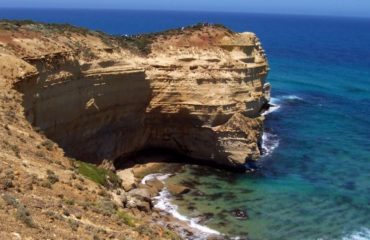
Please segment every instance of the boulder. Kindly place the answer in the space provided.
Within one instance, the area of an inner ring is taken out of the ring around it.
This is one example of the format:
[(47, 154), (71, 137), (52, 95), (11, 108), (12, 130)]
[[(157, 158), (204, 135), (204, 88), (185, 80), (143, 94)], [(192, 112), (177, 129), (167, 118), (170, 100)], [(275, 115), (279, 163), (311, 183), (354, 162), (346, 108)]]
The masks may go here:
[(127, 201), (127, 197), (126, 193), (122, 193), (122, 191), (119, 195), (117, 194), (112, 194), (113, 198), (113, 200), (118, 206), (123, 207), (126, 205)]
[(163, 182), (157, 179), (154, 179), (146, 181), (146, 185), (149, 186), (149, 187), (154, 189), (158, 192), (162, 190), (164, 186)]
[(136, 196), (129, 195), (127, 196), (127, 200), (125, 206), (125, 207), (131, 209), (137, 209), (141, 211), (148, 212), (150, 212), (152, 206), (151, 203), (150, 198), (147, 202), (148, 199), (144, 198), (140, 199), (140, 196), (136, 195)]
[(135, 185), (135, 177), (133, 173), (132, 169), (124, 169), (126, 170), (121, 170), (117, 171), (117, 175), (122, 181), (121, 185), (125, 191), (129, 191), (132, 190)]
[(137, 200), (138, 201), (136, 198), (129, 196), (127, 196), (125, 207), (130, 209), (135, 208), (136, 208), (137, 204)]
[(148, 212), (152, 211), (151, 210), (151, 204), (147, 202), (139, 201), (137, 204), (137, 209), (141, 211)]
[(151, 202), (151, 197), (152, 197), (149, 190), (148, 189), (140, 188), (136, 188), (138, 189), (134, 189), (129, 192), (128, 191), (128, 196), (135, 198), (142, 201)]
[(170, 193), (175, 196), (185, 194), (190, 192), (191, 190), (191, 189), (182, 185), (174, 184), (168, 184), (168, 186), (167, 187)]

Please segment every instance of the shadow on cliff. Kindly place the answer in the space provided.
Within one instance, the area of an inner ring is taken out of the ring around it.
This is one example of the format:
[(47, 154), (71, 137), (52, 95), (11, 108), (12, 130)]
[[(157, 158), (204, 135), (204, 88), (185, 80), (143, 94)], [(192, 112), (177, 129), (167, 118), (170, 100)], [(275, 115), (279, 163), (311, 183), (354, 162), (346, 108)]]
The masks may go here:
[(243, 173), (247, 170), (243, 167), (238, 168), (236, 167), (226, 166), (210, 160), (202, 159), (192, 158), (184, 154), (182, 154), (178, 151), (173, 149), (155, 147), (157, 148), (146, 148), (137, 152), (124, 156), (118, 157), (114, 162), (114, 166), (116, 170), (122, 169), (131, 168), (138, 164), (157, 163), (167, 163), (197, 165), (197, 166), (210, 167), (223, 171)]
[(208, 141), (203, 141), (202, 136), (209, 136), (208, 129), (203, 127), (206, 121), (186, 108), (181, 108), (175, 112), (170, 112), (162, 107), (156, 107), (149, 112), (146, 117), (145, 124), (149, 130), (149, 134), (145, 146), (138, 151), (127, 155), (123, 155), (114, 160), (114, 164), (116, 169), (130, 168), (137, 164), (154, 163), (173, 163), (190, 164), (204, 166), (209, 166), (225, 170), (241, 172), (245, 171), (245, 167), (226, 166), (213, 160), (208, 160), (204, 158), (198, 158), (193, 156), (207, 155), (200, 151), (209, 151), (218, 145), (214, 135), (212, 135)]
[(15, 89), (23, 94), (23, 104), (25, 117), (32, 124), (34, 128), (59, 145), (65, 152), (66, 156), (87, 162), (101, 164), (105, 159), (112, 160), (122, 155), (140, 150), (145, 143), (145, 111), (151, 98), (152, 92), (144, 71), (130, 71), (113, 74), (84, 75), (81, 71), (81, 67), (75, 56), (54, 56), (49, 59), (45, 58), (29, 60), (31, 64), (37, 68), (39, 75), (22, 80), (15, 85)]

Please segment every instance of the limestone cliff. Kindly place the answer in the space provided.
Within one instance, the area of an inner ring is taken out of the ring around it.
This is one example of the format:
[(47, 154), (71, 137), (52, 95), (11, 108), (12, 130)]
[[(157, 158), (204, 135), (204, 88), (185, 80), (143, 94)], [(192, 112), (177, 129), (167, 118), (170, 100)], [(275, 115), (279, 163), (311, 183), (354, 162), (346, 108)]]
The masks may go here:
[(263, 124), (261, 113), (269, 100), (269, 84), (265, 83), (268, 67), (266, 58), (258, 38), (252, 33), (234, 33), (224, 27), (207, 25), (190, 27), (157, 34), (129, 37), (112, 37), (101, 33), (64, 26), (45, 25), (32, 23), (18, 25), (13, 22), (6, 22), (1, 24), (0, 37), (0, 65), (2, 82), (4, 86), (13, 86), (23, 94), (24, 115), (29, 122), (65, 150), (67, 155), (89, 162), (100, 163), (105, 160), (112, 161), (147, 148), (167, 148), (196, 159), (209, 161), (219, 164), (234, 167), (242, 166), (247, 161), (258, 159), (261, 154), (260, 146)]

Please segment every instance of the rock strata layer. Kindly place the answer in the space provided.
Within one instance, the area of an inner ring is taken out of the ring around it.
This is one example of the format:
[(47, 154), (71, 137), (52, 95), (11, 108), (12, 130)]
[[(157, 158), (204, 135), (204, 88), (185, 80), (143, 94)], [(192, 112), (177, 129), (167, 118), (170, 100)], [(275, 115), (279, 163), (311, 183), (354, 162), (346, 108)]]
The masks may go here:
[(41, 130), (52, 140), (60, 145), (68, 155), (81, 160), (97, 163), (119, 159), (141, 150), (153, 148), (162, 148), (174, 150), (189, 157), (231, 167), (241, 167), (248, 161), (257, 160), (261, 154), (260, 146), (263, 127), (263, 117), (261, 113), (268, 103), (270, 87), (265, 81), (268, 70), (267, 61), (259, 40), (253, 33), (235, 33), (221, 26), (197, 26), (150, 35), (129, 38), (113, 37), (104, 34), (71, 27), (54, 26), (31, 23), (18, 25), (12, 22), (1, 23), (0, 40), (0, 67), (8, 70), (0, 72), (5, 84), (14, 85), (23, 95), (23, 105), (26, 118), (35, 127)]

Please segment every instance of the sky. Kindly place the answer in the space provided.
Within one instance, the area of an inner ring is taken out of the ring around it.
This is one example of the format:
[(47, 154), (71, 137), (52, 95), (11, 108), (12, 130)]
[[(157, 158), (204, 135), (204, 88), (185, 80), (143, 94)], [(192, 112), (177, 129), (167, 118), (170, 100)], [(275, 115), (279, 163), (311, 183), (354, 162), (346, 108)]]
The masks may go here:
[(23, 8), (88, 8), (123, 9), (167, 10), (200, 11), (235, 12), (264, 13), (291, 14), (342, 16), (370, 17), (370, 0), (181, 0), (91, 0), (0, 0), (0, 8), (8, 7)]

